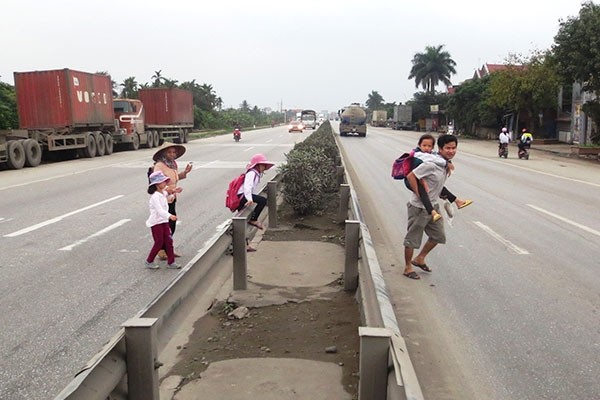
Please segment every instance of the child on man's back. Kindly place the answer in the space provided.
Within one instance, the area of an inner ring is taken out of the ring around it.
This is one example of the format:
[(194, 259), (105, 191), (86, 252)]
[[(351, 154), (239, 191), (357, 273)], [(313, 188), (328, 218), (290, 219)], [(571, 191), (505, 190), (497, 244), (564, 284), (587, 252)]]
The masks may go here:
[[(435, 138), (430, 134), (424, 134), (419, 138), (418, 145), (413, 152), (414, 154), (413, 169), (423, 162), (431, 162), (446, 169), (449, 176), (454, 168), (453, 164), (433, 153), (433, 149), (435, 142)], [(434, 222), (442, 218), (442, 215), (434, 209), (428, 194), (429, 190), (425, 181), (417, 178), (417, 193), (427, 212), (431, 215)], [(457, 199), (445, 186), (441, 192), (440, 197), (456, 203), (459, 209), (471, 204), (472, 200), (465, 200)], [(407, 187), (412, 190), (409, 184), (408, 180), (406, 180)]]

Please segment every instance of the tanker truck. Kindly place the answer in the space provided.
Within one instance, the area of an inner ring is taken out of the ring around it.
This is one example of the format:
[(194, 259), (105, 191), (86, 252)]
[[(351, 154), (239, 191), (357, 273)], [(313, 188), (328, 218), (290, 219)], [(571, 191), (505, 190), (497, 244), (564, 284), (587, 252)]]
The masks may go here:
[(6, 162), (9, 168), (18, 169), (27, 166), (34, 167), (39, 165), (45, 152), (76, 151), (82, 157), (94, 157), (113, 153), (113, 136), (118, 129), (113, 116), (112, 93), (112, 84), (110, 76), (88, 73), (66, 69), (58, 70), (26, 72), (15, 72), (14, 76), (19, 129), (0, 132), (0, 162)]
[(357, 134), (361, 137), (365, 137), (367, 128), (366, 127), (367, 116), (365, 110), (357, 103), (352, 103), (351, 105), (341, 110), (340, 111), (340, 122), (339, 126), (340, 136), (346, 136), (349, 134)]
[(179, 143), (187, 143), (189, 132), (193, 127), (193, 97), (191, 91), (175, 88), (147, 88), (138, 90), (139, 99), (115, 99), (113, 107), (118, 126), (123, 129), (115, 135), (115, 143), (125, 145), (132, 150), (136, 150), (142, 145), (149, 148), (161, 145), (166, 139)]

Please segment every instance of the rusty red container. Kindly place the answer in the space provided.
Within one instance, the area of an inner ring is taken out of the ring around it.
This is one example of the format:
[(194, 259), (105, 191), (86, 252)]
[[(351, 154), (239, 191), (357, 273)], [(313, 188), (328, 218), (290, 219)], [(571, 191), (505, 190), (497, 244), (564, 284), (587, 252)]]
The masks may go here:
[(193, 125), (193, 103), (192, 92), (187, 90), (175, 88), (150, 88), (139, 90), (139, 99), (142, 101), (145, 111), (146, 126), (159, 125)]
[(25, 72), (15, 72), (14, 77), (20, 128), (25, 129), (55, 129), (85, 127), (94, 128), (114, 124), (112, 100), (112, 84), (110, 76), (89, 73), (66, 69), (56, 70)]

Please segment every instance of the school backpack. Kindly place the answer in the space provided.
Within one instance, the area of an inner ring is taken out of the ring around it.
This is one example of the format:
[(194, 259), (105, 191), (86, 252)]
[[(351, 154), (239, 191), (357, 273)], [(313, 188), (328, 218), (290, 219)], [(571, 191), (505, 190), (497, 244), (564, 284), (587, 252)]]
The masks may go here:
[(403, 179), (412, 171), (413, 167), (414, 155), (414, 151), (403, 154), (393, 162), (392, 171), (391, 175), (395, 179), (399, 180)]
[(245, 177), (245, 173), (242, 174), (235, 178), (230, 182), (226, 193), (225, 206), (231, 210), (229, 211), (235, 212), (240, 204), (240, 197), (238, 196), (238, 192), (241, 186), (243, 185)]

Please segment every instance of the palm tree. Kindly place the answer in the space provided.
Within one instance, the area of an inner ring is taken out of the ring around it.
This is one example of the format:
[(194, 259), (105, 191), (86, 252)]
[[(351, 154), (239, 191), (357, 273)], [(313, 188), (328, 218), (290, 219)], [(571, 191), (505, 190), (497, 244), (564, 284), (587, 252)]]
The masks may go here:
[(138, 83), (135, 79), (135, 77), (129, 77), (122, 82), (119, 86), (123, 88), (121, 91), (120, 96), (121, 98), (134, 99), (138, 98)]
[(372, 91), (368, 96), (368, 98), (365, 104), (369, 110), (377, 110), (382, 108), (383, 106), (384, 100), (382, 96), (376, 91)]
[(443, 50), (444, 45), (440, 45), (436, 47), (427, 46), (424, 53), (416, 53), (413, 58), (412, 62), (413, 66), (407, 79), (415, 79), (416, 88), (421, 87), (430, 94), (434, 94), (436, 86), (441, 82), (447, 86), (451, 85), (450, 76), (457, 73), (455, 69), (456, 64), (448, 52)]
[(240, 111), (244, 112), (248, 112), (250, 109), (250, 105), (246, 100), (242, 100), (244, 101), (240, 104)]
[(156, 88), (161, 86), (162, 82), (164, 79), (161, 74), (162, 69), (157, 71), (155, 71), (155, 74), (150, 78), (155, 81), (153, 82), (152, 87), (154, 87)]

